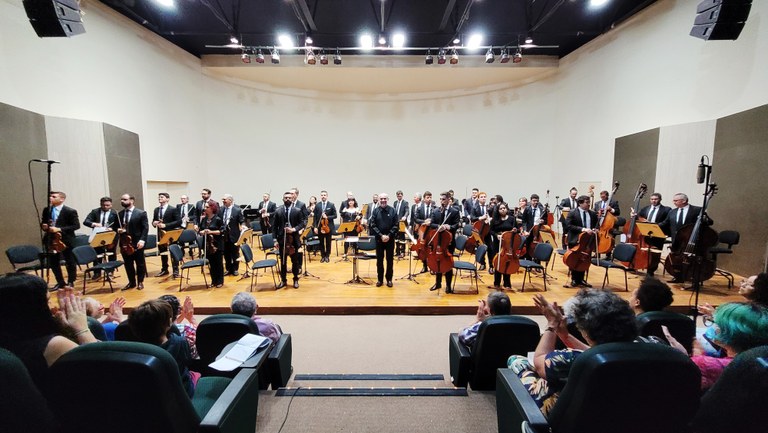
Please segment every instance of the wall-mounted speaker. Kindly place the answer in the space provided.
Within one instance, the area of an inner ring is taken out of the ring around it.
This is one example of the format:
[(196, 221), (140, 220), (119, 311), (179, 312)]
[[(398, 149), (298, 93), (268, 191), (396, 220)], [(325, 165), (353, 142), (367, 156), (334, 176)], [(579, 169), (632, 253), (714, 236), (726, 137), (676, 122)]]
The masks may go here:
[(748, 17), (751, 7), (751, 0), (704, 0), (697, 7), (697, 15), (689, 35), (706, 40), (736, 40), (744, 27)]
[(23, 0), (23, 4), (31, 24), (39, 37), (67, 37), (83, 33), (85, 32), (80, 13), (80, 8), (76, 0)]

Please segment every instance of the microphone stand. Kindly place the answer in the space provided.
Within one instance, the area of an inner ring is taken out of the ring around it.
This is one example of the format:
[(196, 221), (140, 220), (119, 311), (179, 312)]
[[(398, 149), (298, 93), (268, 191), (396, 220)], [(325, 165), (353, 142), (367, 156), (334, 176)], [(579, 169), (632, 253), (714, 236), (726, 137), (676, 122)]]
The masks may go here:
[[(42, 237), (41, 235), (42, 251), (44, 251), (37, 256), (41, 266), (41, 273), (44, 269), (45, 279), (48, 282), (53, 259), (56, 254), (49, 251), (49, 246), (44, 234)], [(52, 165), (56, 162), (48, 160), (47, 162), (47, 184), (46, 197), (49, 198), (52, 190)], [(48, 206), (50, 215), (52, 212), (52, 208), (49, 200)]]

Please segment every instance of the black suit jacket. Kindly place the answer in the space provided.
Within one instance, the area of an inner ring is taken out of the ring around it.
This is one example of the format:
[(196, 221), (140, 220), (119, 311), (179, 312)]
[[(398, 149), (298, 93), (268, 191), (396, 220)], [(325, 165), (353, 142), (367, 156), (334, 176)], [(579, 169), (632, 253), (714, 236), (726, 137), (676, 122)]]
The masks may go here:
[(393, 237), (399, 232), (399, 219), (395, 210), (392, 206), (387, 205), (384, 209), (378, 206), (373, 210), (369, 224), (370, 230), (375, 236), (378, 242), (384, 234)]
[[(158, 228), (158, 242), (159, 240), (159, 231), (162, 230), (166, 231), (176, 229), (181, 227), (181, 217), (180, 212), (177, 208), (172, 205), (166, 205), (166, 209), (163, 215), (162, 222), (166, 224), (166, 227), (163, 229)], [(159, 212), (160, 214), (160, 207), (154, 208), (153, 218), (153, 222), (160, 221)]]
[(432, 215), (436, 207), (433, 203), (432, 206), (432, 211), (427, 212), (427, 206), (423, 201), (419, 206), (416, 212), (416, 215), (414, 220), (414, 224), (417, 225), (423, 224), (425, 220), (431, 218)]
[(399, 219), (403, 217), (406, 217), (409, 213), (409, 204), (406, 200), (402, 200), (399, 211), (398, 212), (397, 207), (398, 201), (397, 200), (390, 205), (391, 206), (396, 210), (396, 213)]
[[(276, 204), (272, 201), (268, 201), (266, 205), (266, 213), (265, 215), (269, 217), (271, 219), (275, 212), (277, 208)], [(264, 224), (264, 220), (261, 216), (261, 211), (265, 206), (265, 202), (261, 201), (257, 207), (257, 209), (259, 212), (259, 219), (261, 224), (263, 225)]]
[[(337, 217), (337, 211), (335, 205), (329, 201), (325, 203), (326, 205), (325, 213), (328, 219), (328, 223), (333, 233), (334, 221)], [(314, 211), (314, 227), (319, 227), (323, 212), (322, 208), (323, 206), (322, 200), (316, 203)]]
[[(91, 211), (87, 216), (83, 222), (84, 226), (92, 228), (94, 223), (101, 224), (101, 216), (102, 212), (101, 208), (96, 208)], [(106, 226), (115, 231), (119, 228), (117, 213), (114, 209), (110, 209), (107, 217), (105, 226)]]
[(293, 236), (295, 246), (300, 244), (299, 236), (302, 230), (306, 227), (307, 221), (307, 214), (295, 205), (290, 208), (290, 215), (287, 215), (287, 208), (284, 206), (280, 206), (275, 213), (272, 225), (272, 232), (274, 239), (281, 243), (283, 242), (285, 231), (286, 223), (290, 222), (290, 226), (297, 230), (295, 231)]
[(417, 215), (417, 212), (421, 205), (420, 203), (418, 204), (413, 204), (410, 206), (410, 210), (408, 220), (410, 226), (415, 226), (416, 224), (415, 220)]
[(306, 204), (299, 200), (297, 200), (294, 204), (294, 208), (299, 209), (301, 210), (305, 217), (305, 218), (309, 216), (311, 214), (310, 213), (306, 205)]
[[(523, 212), (521, 219), (525, 230), (530, 231), (536, 223), (534, 220), (534, 216), (535, 212), (531, 205), (528, 205)], [(538, 207), (540, 211), (540, 218), (546, 222), (547, 218), (547, 213), (544, 206), (539, 202)]]
[(233, 203), (229, 217), (229, 221), (225, 221), (224, 214), (226, 208), (222, 206), (219, 210), (217, 214), (222, 220), (224, 223), (223, 231), (224, 229), (224, 240), (233, 243), (237, 242), (240, 236), (241, 231), (240, 227), (244, 224), (245, 221), (243, 213), (239, 206)]
[[(572, 205), (570, 195), (569, 196), (565, 198), (560, 201), (559, 205), (561, 209), (566, 208), (568, 208), (572, 210), (578, 208), (578, 203), (577, 205), (576, 199), (573, 199), (573, 207)], [(564, 218), (562, 213), (561, 212), (560, 218), (560, 222), (564, 224), (565, 226), (566, 222), (566, 219)], [(567, 228), (563, 228), (566, 229), (567, 231)]]
[[(190, 203), (187, 203), (187, 215), (188, 221), (194, 224), (199, 222), (199, 216), (196, 206)], [(177, 204), (176, 207), (179, 213), (179, 218), (183, 219), (184, 213), (182, 209), (183, 204)], [(181, 227), (185, 227), (183, 223), (182, 223)]]
[[(195, 214), (197, 218), (196, 225), (200, 220), (202, 216), (204, 216), (203, 200), (200, 200), (196, 202), (195, 207)], [(207, 200), (216, 203), (221, 209), (221, 207), (218, 202), (212, 199)]]
[(127, 210), (122, 210), (119, 214), (119, 220), (123, 222), (123, 224), (126, 229), (128, 234), (131, 236), (134, 247), (136, 247), (138, 242), (142, 241), (146, 242), (149, 228), (148, 217), (146, 212), (138, 208), (134, 208), (129, 221), (126, 221)]
[[(473, 222), (478, 220), (480, 216), (484, 215), (483, 214), (482, 211), (483, 207), (478, 201), (478, 204), (472, 208), (471, 214), (469, 216), (471, 221)], [(492, 216), (493, 208), (487, 204), (486, 203), (485, 209), (486, 207), (486, 213), (490, 216)]]
[(659, 225), (672, 239), (674, 241), (677, 231), (682, 227), (689, 224), (694, 224), (697, 220), (701, 211), (701, 207), (690, 205), (690, 207), (682, 223), (678, 225), (677, 220), (678, 208), (674, 208), (670, 209), (665, 220)]
[(574, 209), (569, 212), (566, 223), (568, 230), (568, 243), (570, 247), (578, 244), (578, 238), (583, 228), (595, 229), (597, 224), (598, 220), (597, 213), (591, 210), (587, 210), (590, 216), (590, 222), (589, 226), (585, 226), (585, 224), (581, 217), (581, 209)]
[[(60, 228), (61, 230), (62, 241), (69, 247), (71, 247), (75, 238), (75, 231), (80, 228), (79, 218), (76, 210), (64, 205), (58, 215), (57, 220), (54, 226)], [(42, 223), (49, 224), (51, 217), (51, 207), (47, 207), (43, 210), (42, 217)]]
[[(663, 205), (659, 205), (655, 217), (655, 223), (660, 225), (667, 219), (668, 215), (671, 210), (671, 208)], [(638, 213), (639, 216), (648, 219), (652, 207), (653, 206), (649, 205), (642, 208)]]
[[(618, 201), (614, 200), (609, 201), (609, 206), (614, 209), (613, 215), (615, 216), (619, 216), (620, 214), (620, 210)], [(597, 201), (594, 205), (594, 211), (597, 212), (599, 211), (602, 205), (602, 201)]]
[(439, 206), (432, 212), (430, 228), (436, 229), (443, 224), (448, 224), (450, 227), (450, 231), (454, 236), (460, 224), (460, 212), (457, 206), (449, 205), (445, 212)]

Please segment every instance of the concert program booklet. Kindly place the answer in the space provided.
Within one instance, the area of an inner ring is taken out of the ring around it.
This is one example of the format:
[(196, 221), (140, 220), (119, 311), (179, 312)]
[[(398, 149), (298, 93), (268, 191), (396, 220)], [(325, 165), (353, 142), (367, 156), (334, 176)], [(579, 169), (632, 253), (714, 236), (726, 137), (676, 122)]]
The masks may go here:
[(260, 350), (270, 345), (270, 339), (256, 334), (246, 334), (228, 351), (219, 359), (208, 366), (220, 371), (232, 371), (240, 366)]

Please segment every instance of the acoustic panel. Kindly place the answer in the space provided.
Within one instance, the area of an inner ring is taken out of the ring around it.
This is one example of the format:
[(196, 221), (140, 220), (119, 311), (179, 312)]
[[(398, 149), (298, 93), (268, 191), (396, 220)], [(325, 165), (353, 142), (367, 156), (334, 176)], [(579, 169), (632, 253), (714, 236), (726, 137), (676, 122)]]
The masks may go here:
[(103, 124), (103, 131), (106, 154), (106, 162), (108, 173), (110, 196), (115, 200), (114, 205), (119, 208), (119, 197), (125, 193), (135, 195), (135, 206), (144, 210), (143, 186), (139, 136), (132, 132), (107, 124)]
[(634, 197), (640, 183), (645, 183), (648, 188), (648, 193), (641, 201), (641, 207), (648, 203), (649, 195), (654, 191), (657, 166), (658, 145), (660, 132), (659, 127), (649, 130), (615, 139), (614, 163), (613, 180), (620, 182), (620, 187), (614, 198), (619, 201), (622, 216), (629, 219), (630, 208), (633, 204)]

